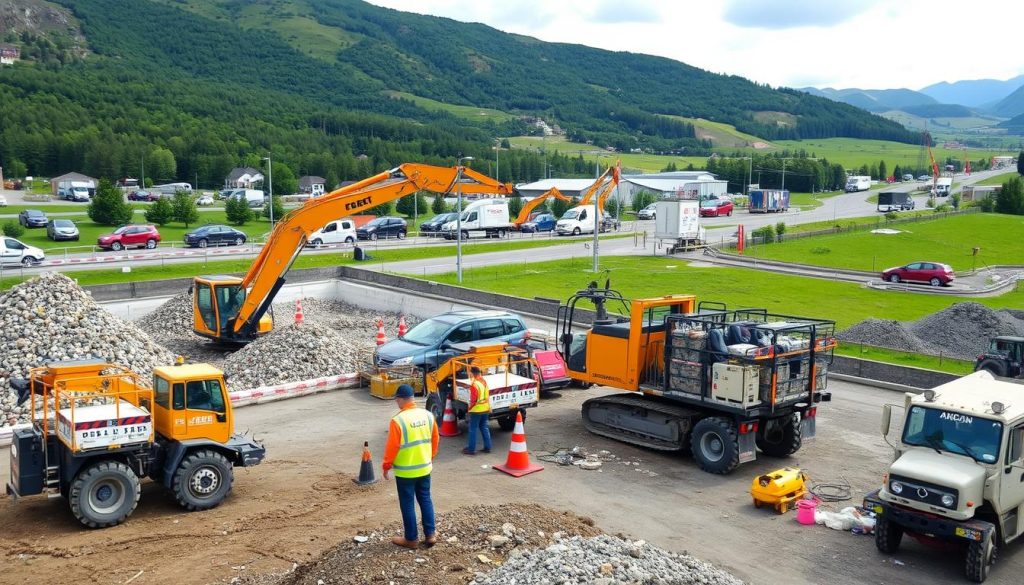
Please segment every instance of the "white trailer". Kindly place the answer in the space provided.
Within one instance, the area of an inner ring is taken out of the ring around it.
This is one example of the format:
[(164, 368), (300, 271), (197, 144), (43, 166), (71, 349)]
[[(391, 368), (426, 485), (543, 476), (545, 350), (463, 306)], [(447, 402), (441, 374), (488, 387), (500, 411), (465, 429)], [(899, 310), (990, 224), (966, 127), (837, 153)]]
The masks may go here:
[(869, 190), (871, 185), (871, 176), (848, 176), (845, 188), (845, 192), (856, 192)]
[(655, 239), (668, 242), (668, 254), (684, 249), (691, 249), (703, 246), (705, 242), (705, 230), (700, 224), (700, 202), (696, 200), (665, 200), (656, 202), (655, 221)]

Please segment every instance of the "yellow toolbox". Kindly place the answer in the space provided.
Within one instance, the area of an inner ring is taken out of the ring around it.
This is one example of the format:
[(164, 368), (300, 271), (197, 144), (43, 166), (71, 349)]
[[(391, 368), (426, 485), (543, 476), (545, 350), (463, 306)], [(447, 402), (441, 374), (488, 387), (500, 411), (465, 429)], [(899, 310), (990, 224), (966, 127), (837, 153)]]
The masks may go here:
[(759, 508), (766, 504), (773, 506), (779, 514), (783, 514), (790, 508), (793, 502), (802, 498), (807, 492), (805, 484), (807, 477), (801, 469), (787, 467), (755, 477), (752, 482), (751, 493), (755, 507)]

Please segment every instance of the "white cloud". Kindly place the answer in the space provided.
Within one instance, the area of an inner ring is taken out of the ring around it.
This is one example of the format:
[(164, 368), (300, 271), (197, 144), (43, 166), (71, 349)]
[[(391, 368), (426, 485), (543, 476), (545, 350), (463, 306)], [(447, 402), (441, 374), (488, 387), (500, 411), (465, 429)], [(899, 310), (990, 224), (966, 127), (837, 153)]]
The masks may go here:
[(833, 26), (846, 21), (871, 8), (876, 0), (776, 0), (772, 1), (760, 0), (727, 0), (723, 16), (726, 21), (742, 27), (785, 30), (783, 29), (811, 26)]

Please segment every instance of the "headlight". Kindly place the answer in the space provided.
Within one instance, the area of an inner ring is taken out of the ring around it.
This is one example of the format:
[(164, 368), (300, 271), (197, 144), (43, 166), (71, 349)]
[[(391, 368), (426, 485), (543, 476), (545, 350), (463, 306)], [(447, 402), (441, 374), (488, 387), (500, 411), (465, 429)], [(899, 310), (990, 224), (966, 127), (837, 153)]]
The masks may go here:
[(393, 365), (407, 365), (412, 363), (413, 358), (410, 356), (406, 357), (400, 358), (391, 363)]
[(890, 491), (895, 494), (899, 494), (903, 491), (903, 487), (901, 483), (895, 481), (890, 484)]
[(941, 501), (942, 505), (948, 508), (953, 508), (955, 504), (955, 499), (951, 494), (946, 494), (941, 497)]

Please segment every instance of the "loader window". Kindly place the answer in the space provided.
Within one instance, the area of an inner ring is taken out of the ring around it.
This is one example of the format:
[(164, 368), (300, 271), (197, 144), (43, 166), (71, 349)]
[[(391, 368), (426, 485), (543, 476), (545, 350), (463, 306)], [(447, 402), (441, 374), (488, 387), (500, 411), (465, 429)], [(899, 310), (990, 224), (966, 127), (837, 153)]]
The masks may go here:
[(154, 376), (154, 397), (156, 404), (164, 408), (169, 408), (170, 400), (170, 383), (159, 376)]
[(206, 410), (224, 413), (225, 408), (220, 383), (216, 380), (204, 380), (200, 381), (191, 381), (186, 384), (186, 392), (187, 408), (190, 410)]
[(209, 330), (216, 331), (216, 322), (215, 313), (212, 302), (213, 298), (210, 285), (196, 285), (196, 296), (199, 312), (205, 326)]
[(185, 399), (184, 384), (180, 383), (175, 383), (173, 386), (172, 398), (174, 410), (183, 410), (185, 407)]

